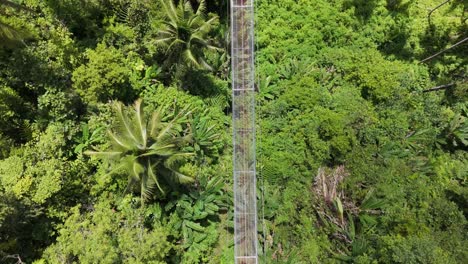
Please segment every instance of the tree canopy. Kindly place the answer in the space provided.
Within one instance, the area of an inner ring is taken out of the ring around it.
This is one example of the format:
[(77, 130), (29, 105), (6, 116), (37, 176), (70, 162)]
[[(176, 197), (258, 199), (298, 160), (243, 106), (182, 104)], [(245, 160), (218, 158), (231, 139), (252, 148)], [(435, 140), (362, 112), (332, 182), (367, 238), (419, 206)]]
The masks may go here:
[[(183, 0), (47, 0), (0, 0), (0, 263), (234, 263), (233, 235), (232, 118), (229, 63), (229, 18), (225, 1)], [(257, 175), (259, 256), (266, 263), (361, 263), (423, 263), (434, 264), (467, 263), (468, 137), (467, 32), (466, 1), (422, 0), (257, 0), (255, 4)]]

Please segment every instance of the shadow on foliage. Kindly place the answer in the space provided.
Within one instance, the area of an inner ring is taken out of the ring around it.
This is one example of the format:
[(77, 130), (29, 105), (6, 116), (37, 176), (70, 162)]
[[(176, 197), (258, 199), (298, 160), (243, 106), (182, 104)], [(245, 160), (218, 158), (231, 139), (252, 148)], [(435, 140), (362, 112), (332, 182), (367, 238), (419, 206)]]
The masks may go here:
[(446, 195), (447, 199), (455, 203), (466, 218), (468, 218), (468, 207), (465, 205), (468, 204), (468, 196), (460, 193), (456, 191), (452, 190), (446, 190), (445, 193), (445, 197)]
[(0, 77), (3, 81), (2, 85), (9, 88), (10, 93), (4, 93), (4, 89), (0, 88), (1, 104), (8, 105), (13, 112), (11, 117), (3, 116), (4, 120), (9, 120), (9, 126), (0, 127), (1, 132), (10, 137), (16, 142), (23, 143), (30, 139), (28, 123), (36, 118), (38, 98), (45, 93), (48, 87), (65, 87), (69, 85), (71, 81), (67, 73), (67, 69), (62, 69), (58, 70), (47, 61), (55, 58), (41, 58), (35, 54), (32, 50), (26, 47), (19, 47), (13, 50), (11, 49), (0, 49)]
[[(426, 30), (424, 35), (421, 39), (421, 45), (425, 48), (425, 52), (421, 58), (423, 59), (438, 53), (460, 41), (467, 36), (464, 32), (468, 32), (468, 26), (464, 25), (456, 29), (457, 33), (455, 36), (452, 28), (446, 28), (442, 29), (438, 28), (432, 23)], [(430, 64), (436, 62), (441, 62), (448, 65), (453, 63), (453, 58), (444, 58), (443, 54), (450, 54), (458, 56), (456, 57), (464, 58), (468, 52), (468, 45), (465, 43), (461, 45), (449, 50), (433, 59), (427, 62)], [(462, 69), (454, 69), (453, 73), (455, 76), (457, 71), (464, 70)], [(463, 63), (459, 66), (463, 67)], [(466, 58), (465, 60), (465, 66), (466, 64)]]
[[(359, 19), (361, 23), (367, 23), (371, 17), (374, 11), (379, 5), (380, 0), (346, 0), (343, 5), (346, 10), (353, 7), (355, 8), (354, 12), (355, 16)], [(406, 2), (402, 0), (387, 0), (385, 6), (391, 13), (393, 17), (398, 14), (402, 14), (409, 17), (408, 7), (409, 9), (410, 2)]]
[(377, 5), (377, 0), (349, 0), (344, 2), (344, 7), (347, 9), (354, 7), (354, 14), (359, 20), (362, 23), (368, 22), (373, 12), (373, 11)]
[(31, 204), (26, 203), (11, 196), (2, 194), (0, 204), (1, 212), (0, 219), (2, 224), (0, 226), (0, 263), (21, 263), (13, 261), (11, 257), (17, 254), (24, 261), (30, 262), (35, 259), (39, 258), (46, 247), (52, 243), (50, 235), (52, 232), (52, 223), (45, 215), (41, 208)]
[[(411, 31), (403, 26), (410, 19), (409, 10), (410, 2), (399, 0), (387, 0), (385, 6), (393, 20), (400, 22), (388, 32), (388, 37), (383, 41), (385, 42), (379, 44), (379, 50), (388, 55), (392, 55), (400, 59), (408, 60), (414, 56), (414, 51), (416, 47), (416, 43), (408, 43)], [(344, 7), (348, 9), (353, 7), (355, 8), (354, 13), (356, 17), (361, 24), (364, 25), (371, 23), (371, 17), (373, 16), (374, 12), (379, 6), (379, 0), (349, 0), (345, 2)], [(388, 19), (382, 16), (380, 19)]]
[[(409, 42), (410, 34), (411, 34), (410, 30), (404, 27), (397, 25), (389, 34), (391, 37), (386, 41), (380, 45), (379, 49), (383, 52), (388, 55), (393, 55), (399, 59), (408, 60), (414, 57), (415, 53), (416, 43)], [(391, 17), (396, 21), (401, 20), (403, 25), (408, 23), (407, 22), (410, 18), (409, 10), (410, 2), (405, 2), (402, 0), (387, 0), (386, 8), (390, 13)]]
[(49, 8), (51, 8), (57, 19), (63, 22), (76, 39), (88, 42), (89, 46), (94, 46), (99, 35), (102, 34), (103, 21), (106, 16), (105, 9), (99, 1), (80, 1), (80, 5), (75, 2), (77, 1), (69, 0), (47, 0), (46, 3)]
[(220, 87), (211, 76), (205, 70), (189, 69), (184, 74), (180, 80), (180, 86), (191, 94), (204, 97), (210, 97), (215, 96), (220, 94), (224, 94), (223, 87)]

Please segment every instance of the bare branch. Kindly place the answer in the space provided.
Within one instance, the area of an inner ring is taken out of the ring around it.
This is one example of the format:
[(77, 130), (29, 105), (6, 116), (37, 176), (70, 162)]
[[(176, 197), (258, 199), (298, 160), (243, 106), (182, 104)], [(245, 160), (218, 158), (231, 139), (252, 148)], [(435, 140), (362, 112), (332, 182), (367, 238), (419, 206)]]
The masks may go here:
[(456, 47), (462, 44), (468, 40), (468, 37), (458, 42), (450, 47), (443, 50), (420, 61), (420, 63), (422, 63), (432, 59), (447, 51)]
[(24, 264), (24, 263), (21, 258), (19, 254), (14, 254), (12, 255), (6, 255), (4, 258), (3, 256), (4, 261), (6, 259), (12, 258), (10, 259), (17, 259), (17, 262), (14, 264)]
[(447, 84), (434, 87), (429, 89), (423, 90), (424, 93), (435, 91), (442, 90), (455, 86), (455, 83), (449, 83), (451, 84)]
[(432, 13), (441, 7), (449, 2), (450, 2), (450, 0), (446, 0), (446, 1), (440, 4), (431, 10), (428, 15), (428, 22), (430, 26), (431, 24), (431, 17)]

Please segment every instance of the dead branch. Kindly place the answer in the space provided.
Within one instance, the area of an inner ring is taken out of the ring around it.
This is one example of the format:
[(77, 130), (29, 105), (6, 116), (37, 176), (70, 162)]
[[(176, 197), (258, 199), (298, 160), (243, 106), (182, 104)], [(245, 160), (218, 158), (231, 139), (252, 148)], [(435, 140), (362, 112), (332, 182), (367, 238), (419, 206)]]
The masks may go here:
[(435, 91), (442, 90), (455, 86), (455, 83), (449, 83), (451, 84), (442, 85), (434, 87), (429, 89), (423, 90), (423, 93), (431, 92)]
[(18, 261), (14, 264), (24, 264), (24, 263), (21, 258), (19, 254), (15, 254), (11, 255), (7, 255), (4, 257), (2, 258), (5, 259), (15, 259)]
[(468, 37), (458, 42), (450, 47), (443, 50), (420, 61), (420, 63), (422, 63), (432, 59), (447, 51), (456, 47), (462, 44), (468, 40)]
[(430, 11), (428, 15), (428, 22), (430, 26), (431, 24), (431, 17), (432, 13), (441, 7), (449, 2), (450, 2), (450, 0), (446, 0), (446, 1), (440, 4)]
[(345, 168), (342, 164), (332, 171), (328, 172), (323, 168), (319, 168), (318, 173), (316, 177), (314, 182), (314, 186), (313, 190), (317, 195), (321, 196), (328, 205), (332, 204), (336, 197), (340, 197), (338, 190), (338, 186), (349, 174), (345, 169)]

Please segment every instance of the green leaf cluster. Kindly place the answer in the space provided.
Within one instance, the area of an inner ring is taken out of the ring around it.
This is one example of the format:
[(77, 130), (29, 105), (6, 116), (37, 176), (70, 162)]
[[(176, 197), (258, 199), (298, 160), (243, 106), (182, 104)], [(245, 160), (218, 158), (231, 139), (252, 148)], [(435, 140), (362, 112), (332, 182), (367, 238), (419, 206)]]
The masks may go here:
[[(230, 29), (226, 1), (84, 0), (11, 1), (1, 0), (0, 10), (0, 263), (232, 263), (234, 259), (232, 189), (232, 115), (229, 65)], [(255, 2), (256, 122), (259, 256), (264, 263), (467, 263), (467, 231), (468, 119), (467, 44), (451, 46), (467, 37), (466, 4), (461, 0), (448, 1), (438, 8), (440, 0), (269, 0)]]

